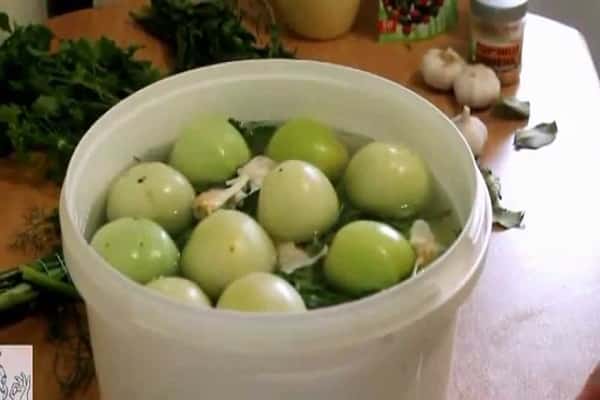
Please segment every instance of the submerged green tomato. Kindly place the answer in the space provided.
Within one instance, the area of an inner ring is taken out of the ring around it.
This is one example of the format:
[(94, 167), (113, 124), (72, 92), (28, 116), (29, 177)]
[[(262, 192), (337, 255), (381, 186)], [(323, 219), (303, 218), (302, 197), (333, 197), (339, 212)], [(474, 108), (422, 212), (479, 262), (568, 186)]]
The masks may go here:
[(285, 280), (272, 274), (267, 273), (255, 272), (247, 275), (231, 283), (225, 290), (218, 301), (217, 308), (251, 312), (299, 312), (306, 311), (306, 307), (299, 293)]
[(110, 221), (123, 217), (134, 217), (151, 219), (159, 224), (171, 234), (176, 235), (181, 232), (193, 222), (192, 206), (195, 196), (194, 189), (184, 176), (172, 167), (160, 162), (144, 162), (131, 167), (120, 176), (116, 180), (110, 187), (107, 202), (107, 216)]
[(243, 213), (231, 210), (218, 210), (200, 222), (194, 230), (183, 251), (182, 260), (182, 274), (198, 284), (211, 298), (216, 299), (227, 285), (233, 281), (251, 272), (272, 272), (276, 262), (276, 254), (274, 246), (267, 234), (254, 219)]
[(269, 173), (265, 178), (259, 195), (258, 206), (258, 219), (261, 225), (275, 238), (282, 241), (291, 241), (295, 242), (309, 240), (331, 227), (337, 219), (339, 208), (337, 195), (332, 185), (325, 175), (317, 168), (307, 162), (293, 160), (283, 162)]
[(135, 281), (144, 284), (160, 276), (169, 276), (177, 273), (180, 254), (175, 244), (166, 231), (159, 224), (147, 219), (137, 219), (127, 217), (114, 220), (101, 227), (93, 236), (91, 244), (96, 251), (112, 266)]
[(419, 155), (402, 145), (392, 145), (379, 142), (374, 142), (360, 149), (352, 158), (345, 173), (344, 181), (347, 194), (350, 200), (356, 207), (382, 217), (393, 218), (405, 218), (416, 215), (428, 202), (432, 187), (431, 176), (425, 163)]
[(230, 124), (225, 116), (215, 115), (204, 115), (186, 126), (176, 141), (170, 155), (169, 164), (185, 175), (192, 184), (198, 188), (202, 188), (215, 183), (221, 183), (231, 177), (239, 167), (248, 161), (250, 157), (250, 151), (244, 139), (234, 126)]
[(372, 221), (357, 221), (344, 226), (339, 230), (335, 236), (324, 264), (325, 275), (332, 285), (349, 294), (358, 295), (380, 290), (390, 287), (409, 275), (414, 267), (415, 259), (415, 254), (408, 241), (398, 232), (388, 225)]
[(204, 307), (211, 307), (211, 302), (204, 292), (192, 281), (179, 277), (161, 277), (148, 283), (146, 286), (161, 293), (167, 297), (183, 303)]
[(298, 160), (309, 162), (321, 170), (329, 179), (336, 180), (342, 173), (348, 162), (348, 151), (344, 144), (337, 139), (333, 130), (324, 124), (305, 118), (296, 118), (288, 121), (279, 128), (271, 139), (266, 150), (266, 155), (275, 161)]

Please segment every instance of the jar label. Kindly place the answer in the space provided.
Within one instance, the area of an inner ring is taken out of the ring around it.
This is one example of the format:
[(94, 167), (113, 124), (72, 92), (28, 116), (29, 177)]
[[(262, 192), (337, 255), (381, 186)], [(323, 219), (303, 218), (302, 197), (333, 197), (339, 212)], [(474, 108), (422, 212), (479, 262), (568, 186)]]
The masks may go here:
[(522, 51), (520, 42), (516, 42), (501, 46), (497, 45), (487, 44), (480, 41), (476, 41), (475, 46), (475, 60), (485, 64), (493, 68), (499, 72), (509, 71), (510, 70), (520, 68)]

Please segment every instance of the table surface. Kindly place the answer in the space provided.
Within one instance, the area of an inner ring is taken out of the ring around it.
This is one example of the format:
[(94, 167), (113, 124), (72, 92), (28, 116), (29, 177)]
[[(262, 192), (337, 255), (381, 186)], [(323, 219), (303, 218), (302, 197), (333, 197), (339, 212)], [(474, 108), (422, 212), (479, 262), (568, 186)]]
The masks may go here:
[[(576, 30), (544, 18), (531, 15), (527, 26), (524, 53), (524, 66), (520, 85), (505, 90), (505, 94), (516, 94), (532, 102), (531, 121), (523, 123), (496, 119), (486, 112), (479, 115), (488, 126), (491, 135), (482, 161), (501, 177), (506, 206), (526, 210), (525, 229), (495, 232), (490, 245), (489, 260), (474, 292), (461, 311), (457, 335), (454, 364), (449, 391), (449, 399), (574, 399), (600, 356), (600, 254), (597, 228), (600, 215), (600, 190), (596, 187), (600, 142), (597, 113), (600, 102), (600, 85), (585, 41)], [(459, 111), (451, 96), (433, 92), (425, 88), (417, 71), (423, 53), (430, 47), (452, 46), (464, 52), (466, 48), (466, 4), (461, 4), (462, 23), (455, 31), (429, 41), (408, 45), (400, 43), (380, 44), (375, 42), (375, 6), (366, 2), (353, 32), (333, 42), (313, 42), (290, 38), (289, 43), (298, 49), (299, 57), (340, 63), (376, 73), (409, 87), (430, 100), (451, 117)], [(60, 38), (109, 36), (121, 44), (140, 43), (146, 46), (139, 54), (165, 69), (168, 58), (167, 52), (158, 42), (139, 30), (127, 17), (127, 12), (143, 0), (123, 0), (117, 6), (79, 12), (50, 20), (49, 25)], [(7, 267), (26, 260), (28, 256), (8, 250), (8, 245), (22, 224), (22, 216), (30, 206), (55, 205), (58, 189), (10, 161), (4, 160), (0, 162), (0, 192), (4, 197), (0, 215), (0, 261)], [(33, 343), (35, 347), (34, 387), (37, 398), (52, 400), (61, 398), (53, 374), (54, 349), (45, 340), (45, 324), (43, 318), (31, 317), (0, 330), (0, 343)], [(557, 120), (560, 131), (554, 145), (535, 151), (513, 151), (512, 132), (518, 127)], [(93, 385), (89, 391), (77, 397), (86, 400), (99, 399), (97, 387)]]

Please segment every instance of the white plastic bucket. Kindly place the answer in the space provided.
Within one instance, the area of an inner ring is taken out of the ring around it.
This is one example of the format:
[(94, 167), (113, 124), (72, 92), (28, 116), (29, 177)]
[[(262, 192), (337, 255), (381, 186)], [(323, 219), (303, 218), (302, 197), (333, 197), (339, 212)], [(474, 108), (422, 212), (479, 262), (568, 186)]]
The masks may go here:
[[(75, 283), (86, 301), (98, 379), (104, 400), (158, 399), (265, 400), (333, 400), (444, 399), (449, 372), (457, 311), (477, 279), (485, 257), (491, 229), (491, 208), (486, 190), (467, 145), (449, 119), (427, 101), (399, 85), (365, 72), (320, 62), (271, 60), (235, 62), (191, 71), (161, 81), (129, 97), (100, 118), (81, 141), (71, 161), (62, 192), (60, 214), (66, 260)], [(423, 273), (388, 290), (356, 302), (297, 315), (259, 315), (211, 310), (205, 311), (172, 302), (127, 279), (104, 262), (86, 242), (102, 221), (106, 188), (114, 177), (134, 162), (134, 156), (162, 157), (183, 123), (198, 112), (218, 111), (243, 120), (280, 120), (302, 114), (314, 117), (345, 131), (365, 134), (381, 140), (405, 142), (423, 155), (455, 205), (464, 228), (457, 242)]]

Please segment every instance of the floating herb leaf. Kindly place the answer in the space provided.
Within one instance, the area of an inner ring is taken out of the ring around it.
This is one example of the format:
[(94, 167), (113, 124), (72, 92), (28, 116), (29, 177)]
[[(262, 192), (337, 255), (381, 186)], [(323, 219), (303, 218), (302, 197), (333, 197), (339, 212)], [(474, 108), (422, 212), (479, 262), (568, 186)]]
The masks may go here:
[(312, 266), (305, 267), (298, 269), (291, 273), (287, 273), (280, 271), (277, 274), (294, 286), (303, 299), (308, 309), (312, 309), (336, 305), (354, 300), (354, 297), (338, 292), (327, 284), (321, 264), (318, 263)]
[(257, 121), (243, 122), (233, 119), (229, 119), (229, 121), (242, 135), (246, 141), (253, 155), (259, 155), (263, 154), (271, 138), (277, 129), (279, 125), (278, 123), (271, 121)]
[(501, 204), (502, 197), (501, 190), (501, 186), (499, 178), (494, 175), (490, 169), (479, 166), (481, 172), (484, 178), (492, 204), (493, 212), (493, 223), (506, 229), (517, 228), (521, 227), (524, 216), (524, 211), (514, 211), (504, 208)]
[(541, 123), (532, 128), (516, 130), (514, 137), (514, 146), (516, 150), (527, 149), (535, 150), (550, 144), (555, 140), (558, 132), (558, 127), (556, 122), (550, 123)]
[(497, 115), (510, 118), (526, 119), (530, 117), (530, 102), (528, 101), (521, 100), (513, 96), (508, 97), (504, 97), (499, 101), (494, 110)]

